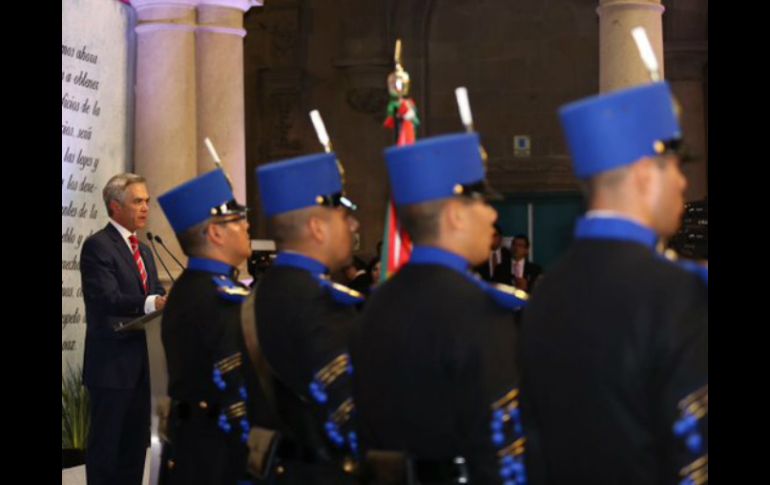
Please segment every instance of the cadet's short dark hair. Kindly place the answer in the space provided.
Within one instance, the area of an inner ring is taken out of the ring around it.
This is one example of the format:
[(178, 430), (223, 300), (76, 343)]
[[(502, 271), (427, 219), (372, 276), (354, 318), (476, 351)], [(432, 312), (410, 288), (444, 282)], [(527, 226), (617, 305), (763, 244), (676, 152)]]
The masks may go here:
[(269, 219), (268, 224), (268, 232), (275, 241), (276, 245), (279, 249), (283, 248), (286, 244), (297, 242), (301, 239), (306, 224), (310, 217), (315, 216), (326, 217), (326, 211), (314, 211), (315, 207), (310, 207), (302, 209), (296, 210), (277, 215)]
[(630, 171), (631, 165), (625, 165), (603, 172), (599, 173), (586, 180), (579, 181), (579, 187), (586, 200), (591, 201), (595, 196), (597, 192), (600, 188), (613, 188), (623, 181)]
[(177, 234), (177, 238), (184, 253), (189, 257), (198, 257), (203, 256), (204, 249), (208, 242), (206, 231), (210, 218), (204, 221), (195, 225), (181, 233)]
[(472, 204), (474, 199), (463, 197), (456, 197), (454, 198), (442, 199), (418, 204), (397, 206), (397, 213), (400, 221), (404, 228), (411, 238), (414, 244), (430, 244), (435, 242), (439, 238), (440, 220), (440, 215), (446, 204), (451, 200), (456, 200), (466, 204)]

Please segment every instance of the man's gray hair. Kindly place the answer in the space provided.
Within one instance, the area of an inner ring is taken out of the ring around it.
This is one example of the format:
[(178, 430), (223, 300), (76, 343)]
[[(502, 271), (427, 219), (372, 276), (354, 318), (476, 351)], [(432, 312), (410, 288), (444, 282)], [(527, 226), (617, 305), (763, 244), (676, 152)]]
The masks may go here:
[(123, 204), (127, 187), (133, 184), (140, 183), (145, 183), (145, 178), (141, 176), (131, 173), (122, 173), (114, 176), (108, 181), (103, 190), (103, 199), (107, 209), (108, 216), (112, 217), (112, 212), (110, 206), (111, 201), (116, 201)]

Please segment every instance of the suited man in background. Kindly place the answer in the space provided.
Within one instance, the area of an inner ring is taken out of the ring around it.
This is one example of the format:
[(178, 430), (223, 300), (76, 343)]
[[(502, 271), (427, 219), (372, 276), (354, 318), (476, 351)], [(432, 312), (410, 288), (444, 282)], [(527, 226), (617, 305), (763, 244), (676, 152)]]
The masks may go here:
[(149, 209), (149, 197), (144, 177), (129, 173), (112, 176), (103, 190), (103, 197), (110, 220), (107, 225), (84, 242), (81, 254), (81, 275), (87, 325), (84, 358), (84, 383), (90, 395), (90, 428), (86, 453), (86, 472), (89, 485), (141, 484), (150, 430), (150, 392), (146, 340), (143, 332), (115, 333), (114, 325), (124, 323), (163, 308), (166, 302), (165, 291), (159, 281), (155, 264), (149, 248), (138, 241), (136, 231), (146, 226)]
[(542, 272), (541, 266), (533, 262), (529, 261), (530, 243), (529, 238), (523, 234), (517, 234), (511, 242), (511, 252), (513, 256), (511, 260), (510, 270), (512, 279), (512, 284), (521, 290), (532, 293), (536, 281)]
[(503, 283), (509, 285), (513, 284), (511, 269), (511, 264), (512, 258), (510, 250), (502, 245), (501, 227), (495, 222), (494, 227), (495, 232), (488, 260), (484, 263), (476, 267), (476, 270), (483, 279), (490, 282)]
[(367, 265), (362, 259), (357, 256), (354, 256), (351, 264), (343, 270), (348, 281), (347, 286), (352, 289), (356, 290), (364, 295), (368, 295), (373, 282), (372, 276), (368, 270)]

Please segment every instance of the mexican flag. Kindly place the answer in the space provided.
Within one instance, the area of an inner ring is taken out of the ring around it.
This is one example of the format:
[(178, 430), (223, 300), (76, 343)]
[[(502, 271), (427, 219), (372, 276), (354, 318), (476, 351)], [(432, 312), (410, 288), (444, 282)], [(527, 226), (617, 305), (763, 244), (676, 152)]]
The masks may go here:
[[(412, 244), (407, 233), (403, 231), (398, 218), (392, 197), (389, 201), (386, 215), (381, 258), (381, 272), (380, 281), (383, 282), (397, 272), (399, 268), (408, 262), (412, 248)], [(388, 104), (388, 116), (384, 123), (384, 127), (395, 130), (396, 146), (413, 144), (416, 138), (415, 129), (420, 123), (414, 102), (409, 98), (395, 98)]]

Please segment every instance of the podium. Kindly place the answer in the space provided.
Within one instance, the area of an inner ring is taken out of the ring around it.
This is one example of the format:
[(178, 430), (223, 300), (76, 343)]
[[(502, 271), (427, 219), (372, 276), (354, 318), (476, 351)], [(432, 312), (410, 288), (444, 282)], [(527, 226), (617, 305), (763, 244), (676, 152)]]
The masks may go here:
[(149, 484), (154, 485), (158, 484), (161, 462), (162, 444), (165, 437), (160, 435), (161, 420), (166, 420), (170, 406), (170, 399), (167, 393), (168, 377), (166, 356), (161, 337), (162, 309), (151, 313), (127, 323), (115, 327), (115, 332), (126, 332), (145, 331), (148, 354), (150, 378), (151, 404), (151, 436), (150, 469)]

